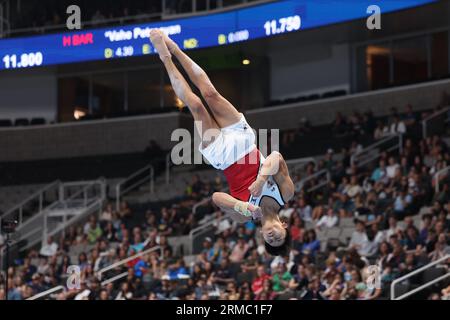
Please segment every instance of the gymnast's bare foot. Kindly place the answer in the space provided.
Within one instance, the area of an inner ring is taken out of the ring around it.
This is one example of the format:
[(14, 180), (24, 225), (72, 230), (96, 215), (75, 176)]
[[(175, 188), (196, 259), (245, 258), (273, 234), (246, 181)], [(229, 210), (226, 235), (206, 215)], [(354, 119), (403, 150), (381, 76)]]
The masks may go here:
[(160, 58), (163, 62), (167, 59), (171, 59), (171, 54), (164, 40), (164, 34), (161, 30), (157, 29), (153, 29), (150, 33), (150, 40), (154, 47), (158, 53)]
[(176, 50), (179, 50), (179, 46), (167, 35), (163, 33), (163, 35), (164, 41), (170, 52), (170, 53), (175, 54)]

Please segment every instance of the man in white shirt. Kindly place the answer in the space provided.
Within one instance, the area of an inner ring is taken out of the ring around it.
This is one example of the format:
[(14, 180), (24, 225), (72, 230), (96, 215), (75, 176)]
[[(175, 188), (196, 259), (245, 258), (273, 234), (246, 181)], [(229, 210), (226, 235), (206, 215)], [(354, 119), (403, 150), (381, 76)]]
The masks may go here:
[(338, 221), (338, 217), (337, 216), (334, 212), (332, 208), (328, 209), (327, 214), (322, 216), (319, 220), (316, 225), (316, 227), (320, 229), (322, 227), (331, 228), (337, 225)]
[(386, 171), (387, 177), (391, 179), (395, 177), (396, 172), (399, 167), (399, 164), (396, 162), (394, 157), (390, 157), (388, 162), (389, 164), (386, 169)]
[(368, 238), (366, 233), (365, 226), (364, 222), (361, 220), (356, 220), (355, 222), (356, 228), (351, 237), (350, 243), (349, 244), (349, 248), (354, 248), (358, 250), (358, 251), (365, 247), (367, 247), (366, 246), (368, 242)]
[(394, 118), (393, 122), (390, 127), (390, 133), (393, 134), (401, 133), (402, 134), (406, 133), (406, 126), (404, 122), (400, 120), (399, 116), (397, 114)]
[(57, 252), (58, 248), (58, 244), (55, 242), (54, 242), (52, 237), (51, 236), (47, 238), (47, 243), (43, 245), (39, 253), (40, 253), (40, 255), (47, 257), (51, 257), (55, 255)]
[(397, 226), (397, 220), (394, 216), (390, 216), (388, 220), (389, 227), (387, 231), (386, 229), (386, 234), (385, 239), (390, 239), (391, 236), (394, 235), (398, 234), (399, 231), (401, 231), (401, 228)]

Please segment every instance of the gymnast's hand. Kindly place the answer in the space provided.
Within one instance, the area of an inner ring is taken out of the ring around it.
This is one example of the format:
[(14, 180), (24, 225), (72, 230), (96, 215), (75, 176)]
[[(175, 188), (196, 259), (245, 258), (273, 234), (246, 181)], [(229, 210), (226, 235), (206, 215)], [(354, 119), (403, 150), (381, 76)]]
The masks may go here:
[(248, 189), (249, 189), (251, 195), (255, 197), (259, 197), (261, 195), (263, 187), (266, 181), (266, 180), (259, 176), (258, 177), (253, 183), (252, 183)]
[(252, 213), (252, 217), (254, 220), (258, 220), (262, 218), (262, 211), (260, 207), (249, 203), (248, 208), (248, 210)]

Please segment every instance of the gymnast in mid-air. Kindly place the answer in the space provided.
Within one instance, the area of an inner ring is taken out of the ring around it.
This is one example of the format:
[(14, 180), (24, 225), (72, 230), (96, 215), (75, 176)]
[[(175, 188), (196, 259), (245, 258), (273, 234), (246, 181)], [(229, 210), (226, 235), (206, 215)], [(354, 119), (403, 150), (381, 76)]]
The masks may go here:
[[(178, 45), (159, 29), (153, 29), (150, 34), (150, 40), (167, 70), (171, 83), (176, 95), (190, 110), (201, 138), (199, 150), (207, 161), (215, 168), (223, 171), (229, 186), (229, 194), (221, 192), (215, 192), (212, 198), (214, 203), (223, 211), (231, 214), (232, 218), (239, 222), (244, 223), (252, 219), (260, 219), (262, 235), (264, 239), (266, 251), (272, 255), (287, 255), (291, 240), (286, 223), (281, 221), (278, 214), (280, 210), (294, 195), (294, 185), (290, 177), (286, 163), (279, 152), (274, 151), (265, 159), (256, 146), (255, 133), (241, 113), (216, 90), (204, 70), (200, 67), (181, 50)], [(177, 59), (193, 83), (200, 91), (210, 110), (210, 114), (200, 99), (191, 89), (188, 83), (172, 61), (173, 56)]]

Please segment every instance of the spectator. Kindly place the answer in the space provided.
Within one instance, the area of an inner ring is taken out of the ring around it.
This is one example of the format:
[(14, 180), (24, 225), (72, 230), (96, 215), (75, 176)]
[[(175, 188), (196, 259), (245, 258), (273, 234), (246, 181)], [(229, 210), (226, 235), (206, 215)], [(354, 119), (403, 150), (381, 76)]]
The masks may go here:
[(285, 264), (284, 263), (280, 263), (276, 268), (275, 273), (272, 278), (273, 290), (276, 293), (280, 293), (284, 291), (289, 287), (289, 283), (292, 278), (292, 275), (288, 271)]
[(352, 249), (352, 248), (358, 250), (358, 252), (369, 245), (369, 241), (366, 233), (364, 221), (357, 219), (355, 219), (355, 225), (356, 229), (352, 234), (351, 239), (349, 244), (349, 248)]
[(272, 288), (272, 284), (270, 279), (266, 279), (263, 283), (263, 288), (260, 293), (255, 296), (255, 300), (274, 300), (276, 297), (278, 295), (274, 292)]
[(327, 228), (331, 228), (336, 226), (338, 222), (338, 218), (333, 209), (331, 209), (331, 208), (327, 210), (327, 214), (322, 216), (316, 224), (317, 229), (321, 229), (322, 227)]
[(49, 236), (45, 245), (43, 245), (40, 251), (40, 255), (47, 257), (51, 257), (57, 254), (58, 249), (58, 245), (53, 239), (53, 237)]
[(396, 115), (393, 117), (393, 121), (390, 127), (390, 133), (393, 134), (405, 134), (406, 132), (406, 126), (404, 122), (402, 121), (398, 115)]
[(302, 244), (301, 250), (302, 254), (309, 256), (314, 257), (316, 254), (320, 249), (320, 242), (316, 237), (316, 232), (312, 229), (307, 231), (304, 241), (303, 246)]
[(242, 262), (250, 247), (243, 237), (239, 237), (237, 244), (233, 247), (230, 257), (231, 262), (238, 263)]
[(95, 216), (91, 216), (91, 217), (88, 223), (87, 222), (84, 228), (84, 232), (87, 236), (87, 239), (90, 244), (95, 244), (99, 239), (102, 235), (102, 230), (96, 220)]
[(260, 294), (263, 290), (265, 281), (271, 279), (271, 275), (266, 274), (265, 269), (263, 265), (259, 265), (257, 269), (257, 275), (255, 279), (253, 280), (251, 288), (253, 293), (256, 295)]

